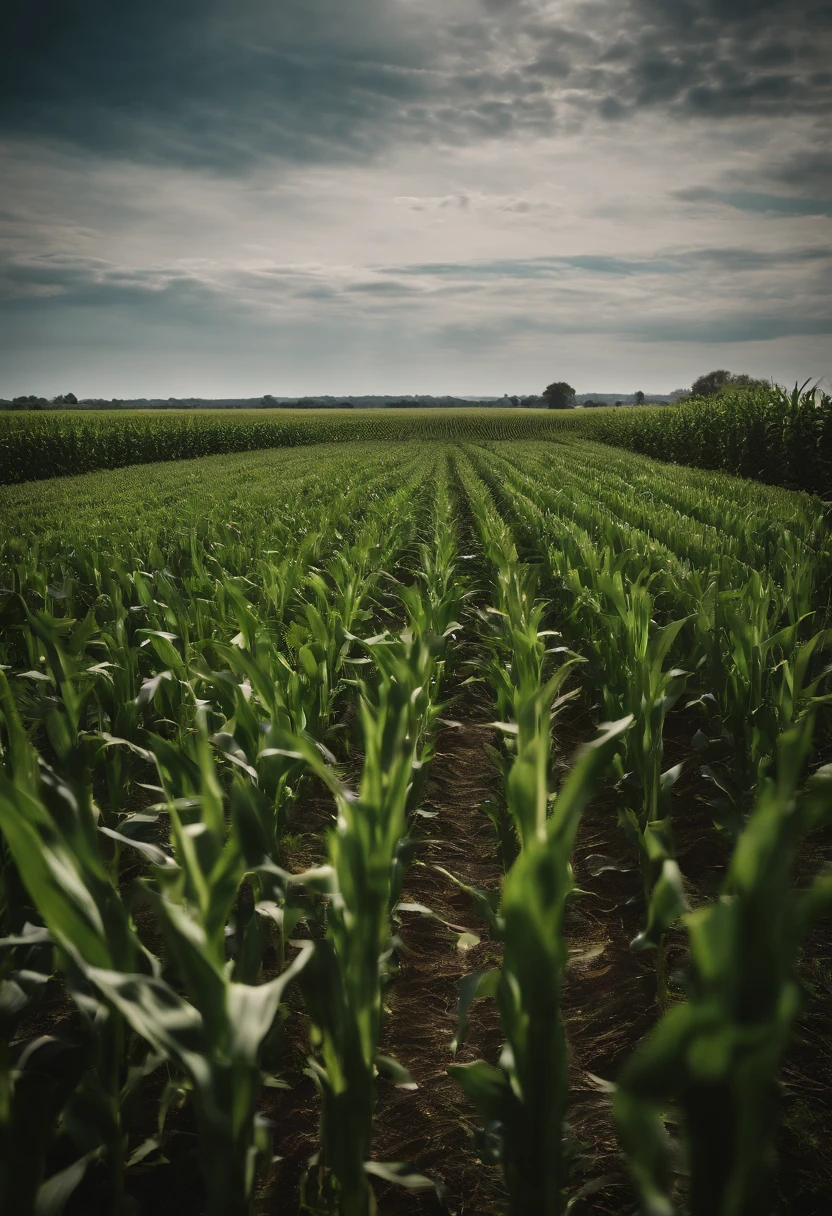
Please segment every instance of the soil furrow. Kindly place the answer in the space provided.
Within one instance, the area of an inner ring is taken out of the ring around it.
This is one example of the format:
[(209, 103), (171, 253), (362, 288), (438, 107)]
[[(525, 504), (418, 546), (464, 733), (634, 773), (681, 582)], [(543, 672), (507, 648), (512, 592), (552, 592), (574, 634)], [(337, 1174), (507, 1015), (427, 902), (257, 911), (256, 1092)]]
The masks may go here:
[[(494, 792), (498, 779), (482, 748), (491, 737), (488, 708), (470, 687), (452, 709), (460, 724), (442, 729), (424, 804), (436, 817), (423, 820), (425, 837), (406, 876), (402, 900), (424, 904), (445, 921), (474, 930), (481, 943), (465, 951), (455, 949), (456, 935), (437, 921), (415, 913), (402, 913), (400, 971), (389, 992), (384, 1049), (408, 1068), (419, 1087), (415, 1092), (400, 1091), (382, 1082), (375, 1155), (378, 1159), (411, 1161), (447, 1189), (448, 1210), (461, 1216), (492, 1216), (503, 1193), (499, 1170), (480, 1164), (471, 1144), (470, 1130), (478, 1118), (446, 1071), (452, 1059), (449, 1046), (455, 1031), (459, 979), (466, 974), (500, 964), (500, 947), (489, 939), (487, 927), (473, 918), (472, 900), (433, 867), (444, 866), (465, 883), (483, 889), (498, 889), (501, 877), (492, 826), (479, 807)], [(499, 1019), (494, 1001), (475, 1002), (469, 1034), (457, 1058), (497, 1060), (501, 1043)], [(423, 1216), (443, 1210), (433, 1192), (410, 1193), (386, 1188), (379, 1190), (379, 1211), (387, 1216)]]

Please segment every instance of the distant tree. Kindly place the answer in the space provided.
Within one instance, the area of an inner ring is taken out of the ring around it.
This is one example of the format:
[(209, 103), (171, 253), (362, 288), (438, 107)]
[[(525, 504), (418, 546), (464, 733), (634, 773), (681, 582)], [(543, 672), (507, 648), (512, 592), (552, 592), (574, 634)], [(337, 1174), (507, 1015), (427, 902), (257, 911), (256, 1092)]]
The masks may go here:
[(69, 405), (77, 405), (78, 400), (74, 393), (65, 393), (63, 400), (64, 404)]
[(745, 373), (735, 374), (725, 369), (718, 369), (699, 377), (691, 386), (690, 395), (697, 397), (709, 397), (718, 395), (732, 388), (759, 389), (769, 388), (769, 382), (765, 380), (754, 378)]
[(635, 405), (643, 405), (645, 401), (645, 395), (643, 391), (639, 390), (635, 393)]
[(729, 387), (733, 387), (753, 389), (763, 389), (770, 388), (770, 381), (752, 377), (747, 374), (737, 374), (732, 376)]
[(545, 388), (542, 395), (547, 409), (561, 409), (574, 408), (576, 391), (572, 386), (565, 382), (554, 382)]
[(716, 395), (724, 389), (731, 379), (731, 373), (726, 369), (718, 369), (698, 377), (691, 386), (691, 395), (699, 397), (707, 397)]

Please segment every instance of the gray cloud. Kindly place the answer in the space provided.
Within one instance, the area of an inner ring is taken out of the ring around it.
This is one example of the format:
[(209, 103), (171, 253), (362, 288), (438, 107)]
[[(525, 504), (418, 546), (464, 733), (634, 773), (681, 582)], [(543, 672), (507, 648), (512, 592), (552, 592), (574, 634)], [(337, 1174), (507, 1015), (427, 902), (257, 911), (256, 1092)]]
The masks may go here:
[(828, 116), (832, 85), (827, 63), (832, 39), (832, 7), (823, 0), (632, 0), (623, 13), (634, 36), (615, 44), (603, 59), (607, 68), (606, 113), (613, 117), (639, 109), (659, 109), (678, 116), (711, 119), (768, 114), (780, 118), (793, 112)]
[(785, 217), (808, 216), (832, 216), (832, 198), (825, 199), (739, 190), (719, 190), (703, 187), (695, 187), (676, 191), (674, 196), (683, 201), (727, 206), (739, 210)]
[(707, 266), (734, 272), (751, 271), (768, 271), (779, 266), (789, 267), (799, 264), (823, 263), (832, 260), (832, 246), (808, 246), (766, 251), (740, 247), (706, 248), (670, 252), (642, 258), (625, 258), (608, 255), (581, 255), (469, 262), (429, 263), (390, 267), (388, 273), (454, 279), (549, 279), (576, 271), (594, 275), (621, 276), (687, 274)]
[(822, 316), (786, 316), (770, 313), (741, 317), (728, 313), (717, 313), (705, 318), (680, 317), (674, 318), (630, 317), (619, 322), (599, 321), (591, 327), (584, 322), (561, 319), (547, 322), (532, 314), (470, 325), (455, 323), (442, 327), (435, 335), (436, 345), (472, 355), (488, 346), (500, 346), (518, 339), (574, 338), (582, 336), (601, 335), (610, 340), (624, 340), (641, 344), (725, 347), (740, 344), (766, 343), (786, 338), (823, 336), (832, 334), (832, 312)]
[(768, 175), (779, 184), (797, 190), (817, 193), (832, 197), (832, 153), (827, 139), (823, 144), (817, 145), (810, 144), (798, 149), (782, 159), (768, 170)]
[(789, 315), (777, 312), (739, 316), (735, 314), (719, 314), (705, 318), (686, 317), (673, 320), (653, 320), (633, 328), (630, 332), (631, 338), (645, 342), (672, 342), (677, 343), (727, 345), (752, 342), (761, 343), (789, 337), (832, 335), (832, 311), (820, 316)]
[(0, 50), (0, 129), (8, 135), (72, 142), (103, 154), (237, 171), (268, 155), (306, 163), (370, 159), (392, 143), (406, 139), (462, 144), (519, 134), (550, 134), (579, 113), (614, 120), (644, 109), (707, 120), (749, 115), (828, 114), (832, 88), (829, 60), (832, 7), (824, 0), (610, 0), (591, 4), (564, 0), (555, 14), (542, 0), (508, 3), (468, 0), (414, 4), (401, 0), (233, 0), (134, 0), (129, 6), (91, 0), (80, 6), (60, 0), (9, 0)]
[(576, 270), (597, 274), (617, 276), (648, 273), (669, 274), (681, 272), (684, 268), (681, 264), (655, 259), (629, 260), (612, 256), (592, 255), (576, 255), (572, 256), (517, 259), (500, 259), (489, 261), (414, 264), (390, 268), (390, 273), (452, 279), (512, 279), (516, 280), (549, 279)]
[(263, 0), (217, 0), (205, 5), (192, 0), (139, 0), (127, 7), (91, 0), (80, 9), (53, 0), (34, 6), (14, 0), (0, 55), (0, 112), (5, 132), (71, 141), (98, 152), (235, 170), (269, 154), (302, 163), (370, 158), (385, 144), (410, 132), (413, 137), (455, 141), (501, 136), (515, 130), (551, 130), (554, 110), (538, 81), (490, 61), (499, 50), (496, 25), (514, 26), (514, 11), (497, 11), (487, 20), (470, 0), (455, 5), (480, 19), (457, 26), (437, 3), (433, 11), (389, 0), (282, 0), (278, 6)]
[(376, 0), (357, 0), (349, 6), (353, 27), (333, 0), (288, 0), (277, 7), (262, 0), (202, 4), (192, 0), (137, 0), (129, 6), (91, 0), (81, 8), (53, 0), (34, 6), (13, 0), (13, 13), (0, 54), (0, 106), (6, 131), (70, 140), (99, 152), (230, 168), (239, 167), (268, 152), (302, 160), (368, 155), (368, 135), (388, 106), (409, 106), (424, 96), (422, 65), (426, 55), (414, 52), (411, 39), (401, 45), (378, 36), (384, 6)]
[[(6, 317), (29, 318), (36, 328), (38, 317), (88, 314), (96, 318), (117, 312), (131, 316), (144, 327), (177, 325), (213, 328), (219, 323), (227, 326), (248, 310), (244, 304), (229, 309), (230, 297), (205, 280), (176, 268), (139, 270), (115, 266), (102, 260), (55, 256), (22, 259), (8, 258), (0, 261), (0, 310)], [(253, 314), (246, 318), (250, 323), (256, 319)]]
[[(395, 323), (433, 334), (438, 346), (466, 351), (476, 334), (499, 346), (543, 334), (607, 334), (638, 341), (724, 344), (830, 333), (830, 308), (822, 293), (832, 248), (805, 246), (771, 251), (734, 247), (668, 251), (652, 257), (573, 256), (449, 263), (430, 263), (371, 268), (269, 265), (252, 272), (231, 268), (186, 272), (180, 266), (132, 270), (99, 259), (57, 256), (0, 259), (0, 308), (5, 316), (47, 318), (67, 315), (118, 316), (146, 327), (221, 331), (226, 338), (247, 331), (249, 341), (271, 341), (275, 322), (293, 327), (338, 324), (363, 325), (393, 305), (401, 311)], [(653, 287), (657, 275), (664, 279), (680, 278), (679, 286), (657, 299)], [(789, 275), (802, 266), (803, 296), (792, 299)], [(780, 281), (790, 295), (788, 308), (782, 307)], [(811, 269), (819, 271), (818, 287), (811, 288)], [(787, 272), (785, 281), (769, 277)], [(757, 285), (764, 274), (765, 290)]]

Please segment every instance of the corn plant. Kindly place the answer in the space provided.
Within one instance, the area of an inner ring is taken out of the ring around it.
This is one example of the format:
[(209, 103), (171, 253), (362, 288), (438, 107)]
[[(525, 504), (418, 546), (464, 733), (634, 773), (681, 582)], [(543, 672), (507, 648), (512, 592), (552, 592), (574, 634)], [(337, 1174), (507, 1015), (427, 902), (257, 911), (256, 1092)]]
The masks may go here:
[(162, 739), (151, 740), (171, 822), (172, 855), (153, 845), (138, 846), (150, 860), (154, 881), (143, 888), (164, 935), (175, 985), (160, 976), (93, 966), (83, 959), (83, 972), (96, 991), (178, 1072), (176, 1087), (192, 1099), (198, 1124), (200, 1156), (206, 1185), (207, 1213), (249, 1213), (257, 1165), (268, 1157), (270, 1137), (256, 1110), (262, 1079), (259, 1052), (273, 1028), (285, 987), (309, 961), (304, 951), (278, 977), (260, 985), (234, 981), (226, 958), (226, 935), (244, 871), (244, 857), (234, 830), (228, 831), (222, 791), (217, 780), (204, 726), (193, 755), (184, 754)]
[[(57, 1060), (59, 1067), (51, 1093), (45, 1094), (53, 1120), (59, 1113), (76, 1146), (77, 1161), (64, 1182), (70, 1188), (79, 1181), (92, 1155), (103, 1156), (108, 1170), (110, 1206), (118, 1214), (123, 1206), (126, 1135), (123, 1111), (144, 1073), (147, 1061), (133, 1051), (127, 1024), (118, 1011), (99, 999), (84, 979), (84, 965), (128, 972), (152, 971), (154, 961), (143, 948), (102, 860), (95, 814), (88, 784), (69, 785), (37, 760), (10, 705), (6, 687), (3, 707), (9, 741), (6, 773), (0, 773), (0, 829), (21, 880), (49, 935), (36, 941), (32, 928), (4, 942), (5, 948), (23, 950), (48, 940), (57, 945), (70, 991), (82, 1015), (84, 1028), (76, 1058), (78, 1067), (65, 1070), (66, 1056)], [(4, 1049), (4, 1098), (0, 1129), (4, 1152), (11, 1152), (22, 1129), (19, 1124), (38, 1089), (35, 1073), (44, 1060), (24, 1051), (11, 1070), (7, 1045)], [(61, 1186), (53, 1180), (41, 1181), (46, 1142), (53, 1129), (41, 1118), (32, 1120), (34, 1150), (12, 1165), (7, 1157), (1, 1172), (13, 1210), (27, 1211), (41, 1187)], [(47, 977), (43, 970), (31, 977), (21, 967), (4, 981), (5, 995), (15, 997), (15, 986), (24, 998)]]
[[(148, 1069), (167, 1059), (179, 1070), (179, 1089), (192, 1095), (200, 1133), (200, 1148), (210, 1213), (248, 1212), (256, 1168), (269, 1140), (255, 1113), (261, 1077), (257, 1053), (273, 1026), (284, 987), (307, 961), (303, 953), (276, 979), (257, 987), (232, 981), (226, 961), (226, 930), (245, 865), (236, 837), (227, 830), (223, 796), (214, 772), (203, 727), (193, 757), (162, 738), (151, 741), (172, 828), (173, 855), (154, 844), (136, 842), (107, 827), (101, 830), (125, 846), (139, 849), (151, 863), (154, 880), (145, 890), (163, 931), (177, 985), (163, 978), (160, 966), (139, 941), (126, 910), (103, 868), (94, 812), (85, 787), (73, 790), (44, 770), (38, 776), (18, 727), (13, 723), (13, 777), (0, 776), (0, 826), (22, 878), (60, 952), (73, 995), (89, 1021), (96, 1045), (92, 1065), (67, 1103), (64, 1120), (73, 1119), (73, 1104), (94, 1122), (108, 1158), (113, 1211), (122, 1207), (125, 1136), (121, 1120), (122, 1105)], [(152, 1049), (139, 1066), (124, 1040), (129, 1028)]]
[(336, 825), (329, 837), (328, 850), (333, 876), (325, 941), (318, 946), (301, 982), (315, 1031), (313, 1042), (318, 1049), (309, 1063), (322, 1095), (321, 1151), (306, 1183), (306, 1202), (314, 1208), (336, 1209), (345, 1216), (367, 1216), (375, 1210), (368, 1174), (380, 1168), (370, 1161), (376, 1073), (387, 1073), (396, 1084), (414, 1085), (403, 1067), (379, 1054), (384, 992), (392, 961), (391, 911), (400, 894), (403, 854), (415, 777), (424, 771), (426, 738), (437, 711), (431, 700), (434, 662), (442, 639), (423, 638), (415, 629), (397, 636), (380, 636), (363, 643), (379, 674), (376, 689), (360, 681), (360, 711), (365, 756), (357, 794), (336, 783), (314, 753), (310, 761), (334, 790), (338, 810)]
[[(551, 721), (551, 714), (578, 693), (574, 692), (558, 695), (578, 656), (563, 659), (547, 676), (545, 670), (553, 654), (563, 655), (565, 647), (547, 645), (557, 635), (542, 627), (548, 606), (536, 598), (537, 570), (520, 562), (511, 533), (487, 496), (468, 473), (465, 484), (479, 536), (489, 560), (493, 603), (479, 612), (484, 653), (472, 662), (473, 668), (486, 680), (494, 697), (497, 716), (495, 726), (501, 733), (504, 750), (486, 749), (503, 777), (506, 803), (505, 816), (496, 802), (485, 805), (497, 832), (502, 862), (508, 868), (527, 839), (537, 832), (547, 816), (551, 739), (545, 725)], [(533, 802), (526, 795), (532, 785), (537, 791)]]
[(794, 974), (801, 941), (815, 918), (832, 907), (832, 877), (827, 871), (802, 892), (793, 889), (792, 874), (796, 848), (809, 831), (832, 818), (832, 777), (823, 769), (801, 794), (801, 779), (811, 742), (812, 718), (809, 714), (780, 737), (776, 774), (763, 780), (754, 809), (736, 845), (720, 899), (684, 916), (692, 962), (687, 1001), (669, 1011), (623, 1069), (615, 1101), (616, 1125), (646, 1212), (663, 1216), (679, 1210), (673, 1186), (673, 1156), (663, 1117), (672, 1103), (680, 1108), (690, 1174), (689, 1211), (695, 1216), (751, 1216), (769, 1209), (774, 1137), (778, 1125), (777, 1072), (804, 997)]
[[(501, 1163), (509, 1195), (509, 1212), (518, 1216), (534, 1211), (553, 1216), (564, 1211), (563, 1190), (567, 1174), (563, 1148), (563, 1124), (568, 1102), (567, 1053), (560, 1011), (560, 994), (568, 952), (563, 930), (564, 911), (573, 886), (570, 858), (582, 810), (616, 751), (629, 719), (607, 727), (584, 751), (554, 801), (551, 816), (539, 822), (505, 879), (497, 927), (503, 942), (503, 961), (501, 971), (476, 975), (476, 986), (469, 984), (464, 995), (466, 1003), (476, 995), (496, 994), (505, 1042), (498, 1067), (481, 1060), (451, 1066), (449, 1071), (487, 1121), (481, 1144), (490, 1147), (491, 1159)], [(516, 794), (526, 803), (525, 820), (535, 822), (540, 794), (536, 782), (518, 784)], [(548, 715), (544, 724), (548, 744)]]
[(633, 944), (636, 948), (659, 947), (659, 1002), (665, 1002), (661, 941), (666, 930), (685, 908), (681, 877), (674, 855), (669, 807), (671, 789), (679, 775), (680, 766), (663, 770), (663, 735), (666, 716), (684, 690), (688, 672), (667, 665), (667, 657), (685, 622), (677, 619), (656, 630), (653, 620), (653, 598), (638, 579), (625, 588), (620, 575), (600, 579), (599, 586), (611, 609), (602, 616), (606, 626), (591, 639), (592, 654), (602, 671), (603, 701), (607, 715), (629, 713), (635, 724), (626, 737), (620, 761), (625, 783), (621, 789), (632, 788), (634, 805), (626, 806), (618, 815), (625, 832), (634, 840), (640, 856), (646, 914), (646, 927)]
[(825, 631), (811, 634), (813, 613), (806, 612), (781, 627), (782, 612), (794, 610), (794, 600), (785, 595), (781, 613), (776, 587), (765, 583), (755, 571), (742, 590), (714, 587), (703, 607), (700, 628), (706, 629), (711, 657), (707, 667), (709, 691), (697, 701), (706, 714), (704, 729), (697, 740), (703, 758), (702, 772), (713, 787), (712, 805), (716, 824), (734, 839), (743, 823), (758, 786), (775, 760), (779, 735), (824, 698), (819, 688), (825, 675), (818, 661), (829, 640)]

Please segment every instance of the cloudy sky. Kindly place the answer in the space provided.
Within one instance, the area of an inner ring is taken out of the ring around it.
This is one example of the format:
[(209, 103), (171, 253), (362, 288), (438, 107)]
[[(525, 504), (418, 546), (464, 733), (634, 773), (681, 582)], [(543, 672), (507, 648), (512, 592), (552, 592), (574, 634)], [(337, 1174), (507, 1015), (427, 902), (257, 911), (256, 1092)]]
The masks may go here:
[(0, 395), (65, 392), (104, 397), (404, 392), (479, 394), (533, 392), (562, 377), (582, 391), (670, 391), (717, 365), (786, 381), (832, 374), (832, 2), (828, 0), (130, 0), (5, 0), (0, 30)]

